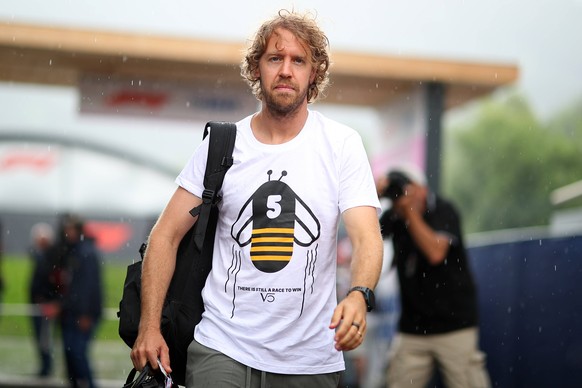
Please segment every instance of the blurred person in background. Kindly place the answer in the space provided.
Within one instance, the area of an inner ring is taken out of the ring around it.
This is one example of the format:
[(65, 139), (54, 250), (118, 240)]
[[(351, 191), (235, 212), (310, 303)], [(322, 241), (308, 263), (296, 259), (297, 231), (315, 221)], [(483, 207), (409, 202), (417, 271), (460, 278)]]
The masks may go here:
[(388, 362), (387, 356), (398, 328), (399, 308), (399, 288), (396, 271), (392, 265), (392, 247), (387, 240), (384, 249), (384, 259), (382, 269), (378, 283), (375, 290), (376, 302), (376, 308), (369, 315), (369, 335), (364, 342), (363, 347), (366, 359), (365, 366), (365, 372), (362, 379), (362, 388), (381, 388), (386, 386), (386, 370)]
[[(392, 263), (392, 247), (389, 240), (384, 240), (384, 256), (379, 281), (374, 291), (376, 304), (376, 308), (368, 313), (367, 327), (368, 334), (360, 347), (344, 354), (346, 369), (340, 381), (340, 387), (345, 388), (380, 388), (386, 386), (386, 378), (387, 356), (391, 344), (397, 330), (399, 313), (399, 295), (397, 275)], [(342, 297), (349, 289), (351, 278), (350, 274), (352, 247), (340, 223), (338, 238), (338, 250), (337, 289), (338, 297)]]
[(490, 383), (485, 366), (485, 355), (478, 349), (478, 324), (476, 290), (463, 240), (459, 214), (452, 204), (429, 190), (423, 173), (413, 168), (392, 171), (376, 183), (380, 196), (391, 199), (392, 206), (382, 214), (380, 222), (383, 238), (392, 238), (394, 258), (400, 284), (401, 310), (398, 335), (394, 342), (389, 359), (387, 378), (389, 388), (409, 387), (425, 387), (432, 377), (437, 365), (445, 387), (452, 388), (489, 387)]
[(29, 293), (30, 303), (34, 305), (35, 309), (32, 318), (35, 342), (39, 355), (40, 367), (38, 373), (38, 377), (46, 377), (52, 375), (53, 369), (53, 342), (54, 320), (58, 314), (59, 310), (59, 306), (56, 299), (56, 294), (50, 284), (49, 277), (51, 270), (48, 253), (53, 246), (55, 241), (54, 227), (46, 223), (37, 223), (31, 229), (31, 241), (30, 256), (32, 260), (33, 270), (31, 279), (29, 285)]
[(58, 297), (60, 305), (60, 325), (69, 382), (71, 387), (95, 387), (92, 369), (89, 360), (89, 347), (102, 316), (102, 290), (100, 262), (101, 258), (93, 239), (86, 235), (84, 229), (84, 223), (77, 215), (64, 215), (61, 219), (57, 243), (50, 254), (52, 268), (51, 275), (51, 282)]
[(3, 230), (1, 220), (0, 221), (0, 313), (1, 311), (1, 307), (3, 299), (4, 286), (3, 269), (2, 261), (3, 255)]

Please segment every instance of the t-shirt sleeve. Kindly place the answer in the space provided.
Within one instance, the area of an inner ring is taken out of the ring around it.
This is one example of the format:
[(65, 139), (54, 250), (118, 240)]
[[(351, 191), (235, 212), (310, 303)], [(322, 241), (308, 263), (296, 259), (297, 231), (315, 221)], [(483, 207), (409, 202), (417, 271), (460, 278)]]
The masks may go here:
[(354, 133), (345, 139), (342, 150), (340, 169), (340, 181), (339, 208), (342, 213), (346, 210), (354, 207), (363, 206), (367, 206), (376, 207), (379, 216), (381, 209), (369, 161), (359, 134)]
[(208, 136), (197, 148), (175, 180), (175, 183), (201, 199), (204, 189), (204, 177), (206, 166), (209, 142), (209, 138)]

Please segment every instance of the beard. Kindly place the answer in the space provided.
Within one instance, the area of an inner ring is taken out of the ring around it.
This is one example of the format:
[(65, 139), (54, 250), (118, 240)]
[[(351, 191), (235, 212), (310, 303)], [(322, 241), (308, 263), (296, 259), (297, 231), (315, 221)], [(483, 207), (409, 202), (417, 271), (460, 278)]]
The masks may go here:
[(286, 94), (276, 94), (270, 90), (266, 90), (262, 84), (261, 86), (262, 92), (266, 106), (269, 111), (273, 116), (280, 117), (285, 117), (291, 115), (296, 112), (306, 99), (307, 97), (307, 89), (300, 91), (298, 95), (294, 98), (290, 95)]

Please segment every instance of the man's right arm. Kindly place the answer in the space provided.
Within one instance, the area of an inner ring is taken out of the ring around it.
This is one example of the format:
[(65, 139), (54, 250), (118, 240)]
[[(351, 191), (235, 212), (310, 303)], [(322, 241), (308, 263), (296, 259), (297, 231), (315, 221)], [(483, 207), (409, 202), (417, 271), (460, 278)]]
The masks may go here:
[(144, 259), (142, 271), (141, 302), (141, 313), (138, 336), (131, 352), (131, 359), (136, 369), (141, 370), (148, 361), (153, 368), (157, 368), (158, 357), (164, 369), (169, 372), (171, 371), (168, 348), (161, 334), (160, 327), (161, 314), (165, 298), (175, 267), (177, 250), (181, 240), (197, 219), (190, 215), (189, 211), (201, 203), (201, 199), (182, 188), (178, 187), (152, 229)]

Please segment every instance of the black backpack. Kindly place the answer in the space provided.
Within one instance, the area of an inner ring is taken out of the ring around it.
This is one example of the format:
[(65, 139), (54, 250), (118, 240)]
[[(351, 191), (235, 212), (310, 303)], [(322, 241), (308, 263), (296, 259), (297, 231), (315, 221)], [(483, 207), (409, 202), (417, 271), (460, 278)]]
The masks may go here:
[[(182, 239), (177, 252), (175, 270), (166, 296), (161, 319), (161, 330), (169, 348), (173, 381), (180, 385), (185, 385), (185, 376), (187, 349), (193, 338), (194, 327), (200, 320), (204, 309), (201, 293), (212, 265), (212, 258), (216, 227), (218, 218), (218, 204), (222, 198), (218, 194), (223, 182), (224, 176), (233, 163), (232, 155), (236, 134), (236, 124), (221, 122), (208, 122), (204, 131), (204, 139), (210, 130), (209, 150), (204, 179), (204, 191), (202, 197), (202, 204), (191, 210), (192, 217), (198, 215), (198, 220)], [(141, 312), (140, 303), (142, 261), (147, 244), (143, 243), (140, 249), (141, 260), (128, 266), (118, 313), (119, 321), (119, 335), (130, 348), (134, 345), (137, 335)]]

